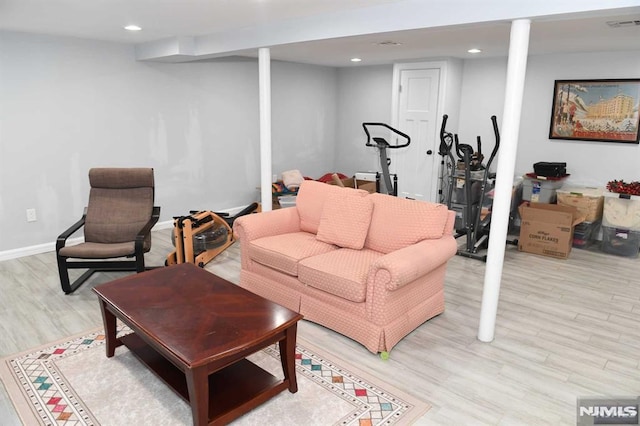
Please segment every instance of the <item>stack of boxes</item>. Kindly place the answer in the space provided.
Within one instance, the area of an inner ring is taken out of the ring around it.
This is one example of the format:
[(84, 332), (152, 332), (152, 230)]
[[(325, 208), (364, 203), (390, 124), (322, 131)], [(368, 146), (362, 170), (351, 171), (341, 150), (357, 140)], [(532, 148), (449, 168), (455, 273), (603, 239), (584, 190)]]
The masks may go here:
[(519, 211), (521, 218), (520, 236), (518, 242), (518, 247), (521, 251), (559, 258), (567, 258), (572, 248), (574, 227), (584, 220), (584, 216), (573, 206), (564, 206), (555, 204), (557, 200), (557, 192), (563, 185), (568, 175), (566, 171), (566, 163), (535, 163), (534, 168), (534, 173), (525, 174), (522, 186), (522, 200), (531, 202), (520, 206)]
[(640, 250), (640, 196), (606, 191), (600, 188), (564, 186), (566, 175), (565, 163), (537, 163), (533, 165), (536, 172), (524, 175), (522, 199), (532, 203), (520, 206), (520, 212), (525, 228), (521, 228), (519, 246), (520, 250), (562, 258), (567, 257), (571, 247), (588, 248), (597, 238), (602, 227), (602, 241), (601, 250), (606, 253), (630, 257), (638, 257)]

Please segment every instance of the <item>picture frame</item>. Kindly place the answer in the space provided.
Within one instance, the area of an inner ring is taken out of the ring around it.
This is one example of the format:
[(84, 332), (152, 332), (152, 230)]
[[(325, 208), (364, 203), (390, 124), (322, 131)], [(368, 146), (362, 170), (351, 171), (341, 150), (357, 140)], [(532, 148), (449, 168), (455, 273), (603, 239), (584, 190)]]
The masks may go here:
[(638, 108), (640, 101), (640, 79), (596, 79), (592, 80), (555, 80), (549, 135), (550, 139), (629, 143), (639, 144), (640, 120)]

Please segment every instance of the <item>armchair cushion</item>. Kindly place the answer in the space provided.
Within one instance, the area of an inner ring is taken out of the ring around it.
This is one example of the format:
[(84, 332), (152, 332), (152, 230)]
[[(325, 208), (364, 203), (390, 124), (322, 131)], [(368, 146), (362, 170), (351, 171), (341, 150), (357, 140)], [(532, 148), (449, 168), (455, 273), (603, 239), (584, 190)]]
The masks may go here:
[(322, 212), (316, 238), (321, 241), (339, 246), (345, 248), (349, 248), (358, 250), (363, 248), (371, 220), (371, 216), (373, 208), (373, 203), (369, 198), (360, 196), (350, 191), (334, 191), (327, 196)]
[(110, 244), (92, 243), (83, 243), (76, 245), (63, 247), (59, 251), (59, 255), (69, 257), (85, 259), (100, 259), (120, 257), (131, 256), (135, 253), (135, 242), (127, 242), (125, 243)]
[(89, 171), (89, 179), (91, 186), (84, 233), (86, 242), (103, 243), (108, 244), (134, 241), (138, 233), (148, 222), (152, 212), (154, 196), (154, 186), (153, 169), (122, 169), (94, 168)]

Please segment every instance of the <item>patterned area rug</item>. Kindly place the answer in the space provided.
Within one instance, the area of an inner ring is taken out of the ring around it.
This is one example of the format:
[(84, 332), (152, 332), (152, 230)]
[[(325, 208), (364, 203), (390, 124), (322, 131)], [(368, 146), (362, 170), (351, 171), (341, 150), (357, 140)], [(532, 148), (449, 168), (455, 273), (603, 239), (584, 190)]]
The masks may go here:
[[(24, 424), (76, 426), (85, 425), (192, 425), (190, 407), (144, 366), (124, 347), (117, 348), (115, 357), (108, 359), (105, 355), (105, 337), (101, 329), (35, 350), (3, 359), (0, 365), (0, 376)], [(427, 404), (371, 377), (342, 361), (328, 359), (321, 350), (299, 338), (296, 350), (296, 367), (299, 391), (294, 394), (285, 391), (233, 422), (234, 425), (289, 425), (293, 424), (318, 425), (398, 425), (411, 424), (430, 408)], [(251, 356), (250, 360), (277, 377), (282, 377), (279, 353), (275, 344)], [(127, 334), (130, 330), (122, 329), (119, 334)]]

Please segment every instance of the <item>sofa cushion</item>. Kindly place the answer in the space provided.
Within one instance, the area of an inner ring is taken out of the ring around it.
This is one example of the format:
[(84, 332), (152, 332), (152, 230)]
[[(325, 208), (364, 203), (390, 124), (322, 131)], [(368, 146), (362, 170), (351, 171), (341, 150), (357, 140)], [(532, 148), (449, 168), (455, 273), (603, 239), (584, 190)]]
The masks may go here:
[(336, 246), (326, 243), (317, 240), (314, 234), (303, 232), (290, 233), (260, 238), (249, 242), (249, 246), (248, 253), (251, 260), (293, 276), (298, 276), (298, 262), (307, 257), (325, 253), (336, 250)]
[(367, 197), (363, 197), (350, 191), (343, 191), (329, 193), (324, 204), (316, 238), (321, 241), (333, 244), (343, 248), (362, 249), (366, 238), (370, 223), (373, 206), (372, 201)]
[(443, 236), (448, 216), (448, 208), (444, 205), (440, 204), (394, 197), (384, 194), (375, 193), (368, 196), (373, 202), (373, 210), (371, 223), (364, 247), (385, 253), (389, 253), (426, 239), (438, 239)]
[(298, 211), (300, 219), (300, 229), (304, 231), (317, 234), (323, 209), (328, 194), (335, 193), (347, 194), (349, 193), (358, 194), (363, 197), (368, 194), (366, 191), (349, 188), (344, 188), (315, 181), (304, 180), (300, 186), (296, 200), (296, 207)]
[(298, 266), (298, 279), (304, 284), (353, 302), (364, 302), (366, 297), (366, 290), (367, 278), (370, 266), (375, 260), (384, 254), (367, 249), (357, 250), (343, 248), (334, 251), (301, 260)]

